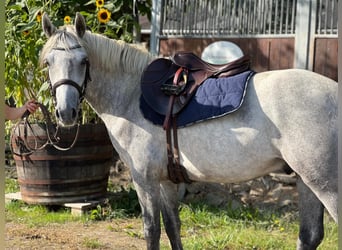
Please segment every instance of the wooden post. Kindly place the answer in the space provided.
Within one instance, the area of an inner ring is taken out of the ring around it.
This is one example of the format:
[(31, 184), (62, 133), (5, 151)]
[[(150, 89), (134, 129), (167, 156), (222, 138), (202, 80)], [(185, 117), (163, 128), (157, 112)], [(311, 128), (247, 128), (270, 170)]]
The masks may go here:
[(314, 50), (314, 45), (316, 22), (316, 18), (317, 0), (298, 0), (297, 3), (296, 26), (295, 35), (295, 46), (294, 67), (297, 68), (313, 70)]
[[(342, 152), (342, 130), (340, 126), (339, 124), (339, 126), (338, 133), (338, 153), (339, 151), (338, 158), (338, 187), (339, 193), (338, 191), (339, 196), (338, 198), (339, 200), (338, 205), (339, 217), (340, 215), (341, 217), (342, 205), (342, 201), (341, 203), (342, 197), (342, 191), (341, 193), (342, 187)], [(338, 111), (339, 123), (340, 125), (341, 124), (342, 116), (342, 84), (342, 49), (339, 49), (338, 50), (338, 84), (339, 82), (338, 91)], [(339, 240), (339, 244), (341, 244), (342, 235), (342, 231), (340, 226), (338, 232)], [(341, 0), (338, 4), (338, 13), (342, 13), (342, 5)], [(342, 25), (338, 25), (338, 34), (342, 34)], [(342, 40), (339, 36), (338, 41), (339, 39), (338, 46), (341, 48), (342, 42)], [(338, 23), (341, 24), (341, 22)], [(339, 218), (340, 221), (340, 217)]]

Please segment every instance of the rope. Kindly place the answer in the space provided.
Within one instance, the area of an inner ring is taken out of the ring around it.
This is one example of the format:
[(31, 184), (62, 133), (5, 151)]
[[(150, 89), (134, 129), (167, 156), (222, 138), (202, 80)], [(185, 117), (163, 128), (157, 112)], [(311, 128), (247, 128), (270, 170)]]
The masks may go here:
[[(57, 150), (64, 151), (70, 150), (75, 144), (77, 140), (79, 133), (79, 122), (77, 125), (75, 136), (72, 143), (67, 147), (62, 147), (57, 144), (60, 143), (60, 138), (56, 135), (58, 134), (59, 126), (55, 127), (51, 120), (50, 114), (46, 106), (40, 103), (37, 103), (43, 114), (45, 121), (45, 129), (47, 136), (46, 141), (40, 146), (38, 146), (38, 142), (39, 136), (37, 136), (28, 120), (29, 112), (25, 112), (23, 116), (13, 127), (11, 132), (10, 145), (11, 150), (13, 154), (20, 156), (26, 156), (30, 155), (36, 151), (41, 150), (45, 148), (50, 145), (57, 149)], [(30, 130), (33, 136), (34, 140), (33, 146), (30, 145), (27, 138), (28, 134), (28, 130)], [(21, 135), (21, 131), (19, 127), (20, 125), (24, 125), (24, 135)], [(19, 152), (15, 152), (13, 146), (14, 142), (19, 150)]]

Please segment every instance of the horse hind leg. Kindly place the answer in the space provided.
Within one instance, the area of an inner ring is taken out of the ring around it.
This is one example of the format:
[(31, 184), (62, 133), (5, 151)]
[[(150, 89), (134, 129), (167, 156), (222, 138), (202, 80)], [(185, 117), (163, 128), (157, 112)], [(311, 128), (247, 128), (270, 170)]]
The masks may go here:
[(299, 208), (300, 224), (300, 228), (299, 237), (297, 241), (297, 250), (312, 250), (316, 249), (321, 242), (323, 238), (324, 234), (323, 217), (324, 213), (324, 207), (320, 200), (316, 196), (311, 190), (302, 180), (298, 175), (297, 183), (297, 187), (299, 195)]
[(166, 181), (161, 184), (161, 204), (162, 216), (166, 232), (168, 236), (171, 246), (173, 250), (179, 250), (183, 249), (181, 241), (180, 232), (181, 222), (180, 222), (178, 206), (178, 195), (177, 186), (169, 181)]

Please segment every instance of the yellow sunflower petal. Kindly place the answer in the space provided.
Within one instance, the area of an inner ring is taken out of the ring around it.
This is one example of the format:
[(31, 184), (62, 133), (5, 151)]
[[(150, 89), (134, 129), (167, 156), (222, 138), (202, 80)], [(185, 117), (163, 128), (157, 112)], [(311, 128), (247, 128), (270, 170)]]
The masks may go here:
[(42, 17), (42, 13), (40, 12), (39, 12), (36, 17), (37, 21), (37, 22), (41, 22)]
[(64, 19), (64, 23), (66, 24), (70, 24), (71, 22), (71, 20), (70, 16), (65, 16)]
[(31, 33), (27, 30), (23, 31), (24, 36), (27, 36)]
[(102, 9), (99, 10), (97, 14), (97, 17), (100, 23), (106, 23), (110, 20), (111, 14), (107, 9), (102, 8)]
[(98, 8), (102, 8), (104, 5), (104, 0), (96, 0), (96, 7)]

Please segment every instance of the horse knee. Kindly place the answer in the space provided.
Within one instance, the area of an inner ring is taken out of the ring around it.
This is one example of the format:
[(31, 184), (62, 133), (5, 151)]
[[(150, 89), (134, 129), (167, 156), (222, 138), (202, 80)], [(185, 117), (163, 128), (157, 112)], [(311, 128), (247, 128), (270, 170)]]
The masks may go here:
[(297, 243), (297, 250), (313, 250), (317, 249), (317, 248), (323, 239), (324, 235), (324, 231), (322, 226), (321, 228), (318, 228), (314, 231), (302, 229), (300, 232), (299, 237)]

